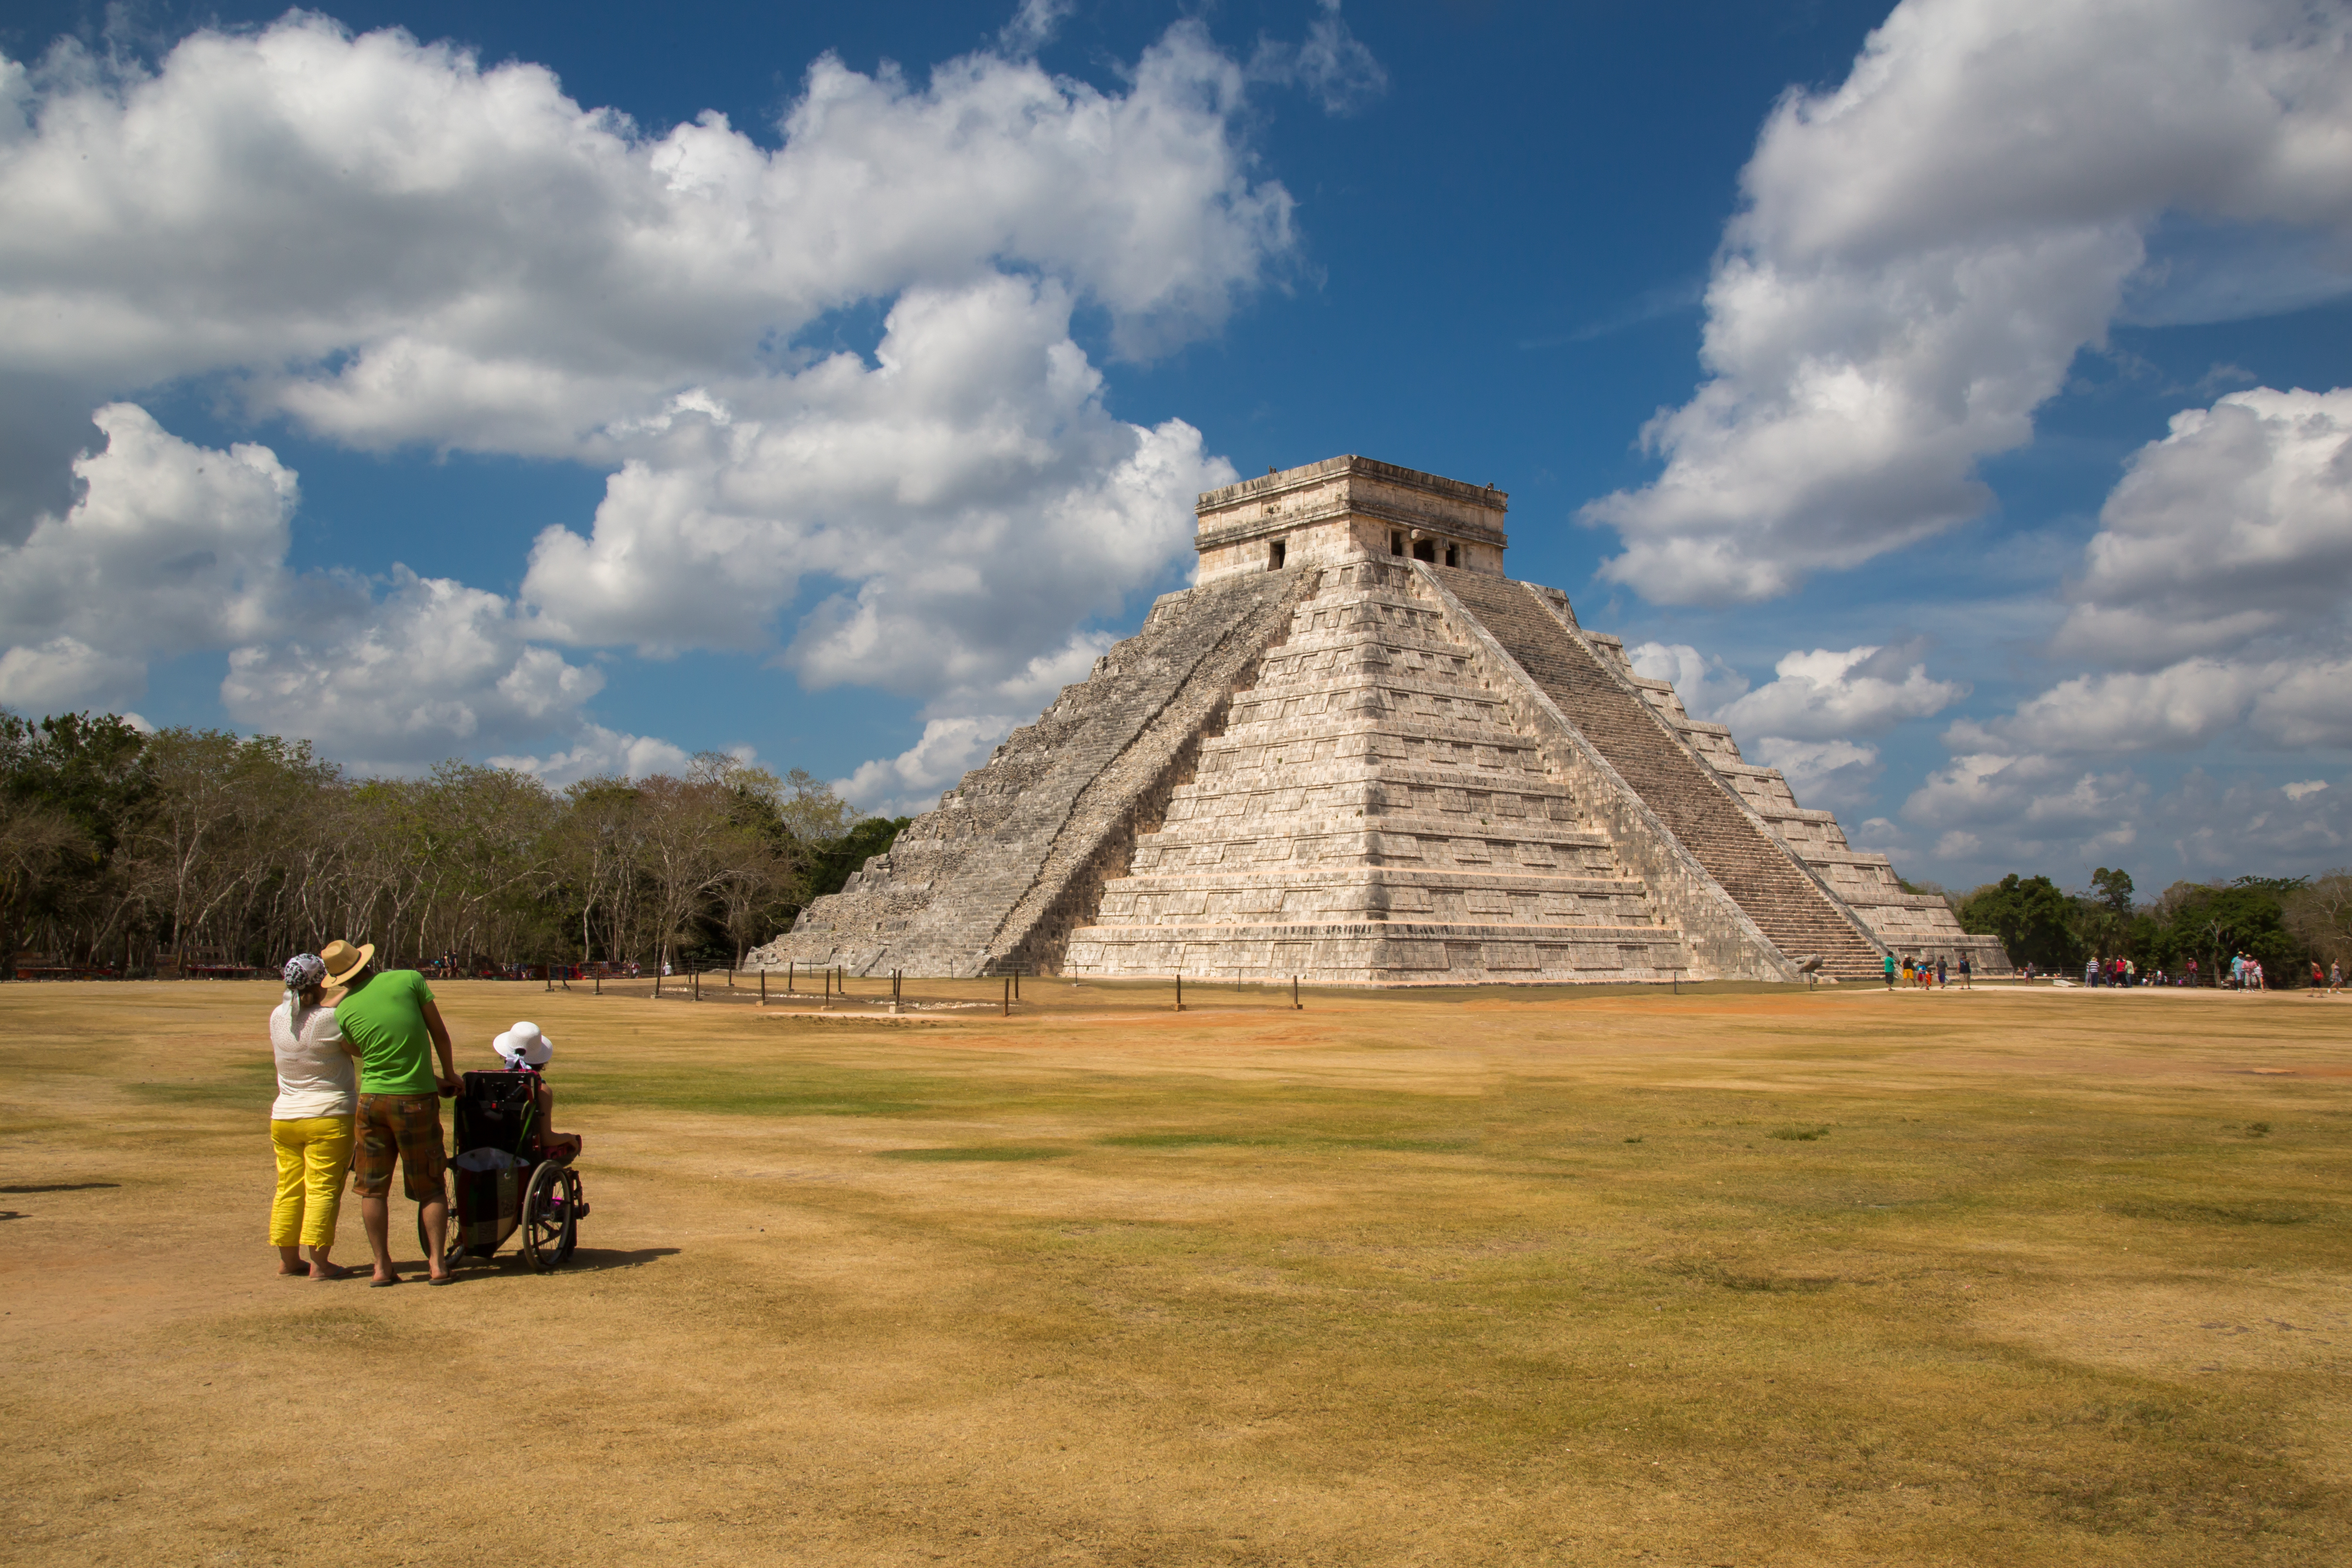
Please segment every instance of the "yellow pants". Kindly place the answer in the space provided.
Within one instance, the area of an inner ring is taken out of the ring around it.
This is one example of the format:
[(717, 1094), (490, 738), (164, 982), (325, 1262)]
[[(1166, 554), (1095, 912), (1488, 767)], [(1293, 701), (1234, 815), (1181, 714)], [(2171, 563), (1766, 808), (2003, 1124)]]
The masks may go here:
[(303, 1244), (317, 1247), (331, 1246), (335, 1234), (340, 1205), (353, 1145), (354, 1117), (346, 1116), (271, 1121), (270, 1127), (277, 1164), (277, 1188), (271, 1214), (269, 1242), (278, 1247)]

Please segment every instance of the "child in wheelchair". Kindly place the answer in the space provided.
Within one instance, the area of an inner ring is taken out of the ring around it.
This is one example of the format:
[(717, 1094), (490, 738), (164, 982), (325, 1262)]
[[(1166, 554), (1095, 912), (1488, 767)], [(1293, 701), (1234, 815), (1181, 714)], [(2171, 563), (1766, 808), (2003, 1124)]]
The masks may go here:
[[(553, 1126), (553, 1090), (546, 1080), (545, 1067), (551, 1058), (551, 1043), (535, 1023), (519, 1022), (509, 1030), (494, 1037), (491, 1045), (509, 1072), (528, 1073), (532, 1077), (531, 1103), (534, 1110), (531, 1131), (542, 1157), (571, 1165), (582, 1150), (583, 1142), (580, 1134), (557, 1132)], [(584, 1203), (579, 1211), (583, 1216), (587, 1211)]]
[(561, 1267), (572, 1254), (579, 1223), (590, 1211), (574, 1163), (583, 1146), (581, 1135), (555, 1131), (552, 1123), (554, 1096), (544, 1077), (552, 1045), (535, 1024), (521, 1021), (492, 1040), (503, 1070), (466, 1072), (455, 1108), (457, 1153), (448, 1162), (457, 1184), (447, 1252), (453, 1264), (462, 1256), (488, 1260), (520, 1228), (525, 1259), (536, 1269)]

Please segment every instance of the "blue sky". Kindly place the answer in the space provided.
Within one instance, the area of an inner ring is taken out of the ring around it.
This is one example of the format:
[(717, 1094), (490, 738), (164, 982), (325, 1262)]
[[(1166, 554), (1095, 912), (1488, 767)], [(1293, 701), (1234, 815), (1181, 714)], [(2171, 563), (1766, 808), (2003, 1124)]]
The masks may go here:
[(2001, 0), (1874, 5), (1080, 5), (864, 6), (350, 5), (302, 18), (259, 7), (17, 5), (0, 25), (16, 129), (0, 116), (1, 701), (20, 711), (109, 705), (169, 722), (300, 732), (362, 769), (465, 753), (569, 777), (728, 747), (842, 780), (867, 805), (919, 805), (1185, 580), (1191, 490), (1351, 450), (1510, 490), (1513, 574), (1567, 588), (1579, 608), (1910, 875), (1949, 881), (2122, 863), (2144, 884), (2351, 861), (2352, 659), (2341, 617), (2352, 577), (2352, 176), (2324, 151), (2352, 131), (2345, 12), (2240, 0), (2127, 0), (2065, 11)]

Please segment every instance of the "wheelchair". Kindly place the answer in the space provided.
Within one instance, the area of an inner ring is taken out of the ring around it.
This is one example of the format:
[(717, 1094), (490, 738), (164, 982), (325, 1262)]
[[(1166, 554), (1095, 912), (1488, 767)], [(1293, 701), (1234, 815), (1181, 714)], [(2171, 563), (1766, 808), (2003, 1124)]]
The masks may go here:
[[(454, 1189), (448, 1218), (446, 1266), (454, 1269), (466, 1258), (491, 1259), (509, 1237), (520, 1231), (520, 1254), (532, 1269), (545, 1271), (563, 1266), (575, 1251), (578, 1225), (587, 1207), (580, 1177), (565, 1156), (549, 1154), (535, 1127), (539, 1073), (528, 1070), (467, 1071), (455, 1100), (456, 1152), (447, 1163)], [(420, 1248), (431, 1255), (420, 1205), (417, 1223)]]

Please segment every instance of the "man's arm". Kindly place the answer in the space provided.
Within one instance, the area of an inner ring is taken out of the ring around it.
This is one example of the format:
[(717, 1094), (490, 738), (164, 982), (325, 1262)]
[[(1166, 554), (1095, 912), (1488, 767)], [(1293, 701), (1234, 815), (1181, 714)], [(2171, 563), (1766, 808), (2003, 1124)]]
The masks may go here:
[(441, 1062), (440, 1086), (445, 1091), (455, 1092), (460, 1086), (460, 1079), (454, 1063), (454, 1055), (450, 1036), (434, 1001), (426, 1000), (421, 1005), (422, 1015)]

